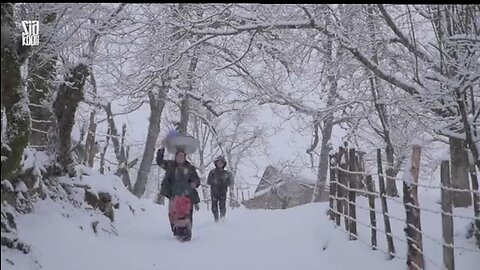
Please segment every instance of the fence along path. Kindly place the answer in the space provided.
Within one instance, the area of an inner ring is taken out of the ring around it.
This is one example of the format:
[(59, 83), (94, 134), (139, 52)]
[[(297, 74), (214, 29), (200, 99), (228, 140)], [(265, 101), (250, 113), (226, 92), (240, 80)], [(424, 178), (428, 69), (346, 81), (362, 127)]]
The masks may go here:
[[(425, 269), (425, 261), (436, 268), (451, 270), (455, 269), (454, 256), (454, 250), (478, 253), (480, 257), (480, 249), (454, 244), (453, 225), (456, 218), (474, 221), (478, 227), (479, 218), (478, 205), (474, 209), (471, 216), (466, 215), (454, 214), (452, 210), (452, 192), (467, 192), (472, 194), (474, 198), (474, 204), (478, 202), (478, 185), (476, 175), (472, 175), (472, 189), (468, 190), (451, 188), (449, 161), (443, 161), (441, 168), (441, 186), (426, 185), (418, 183), (421, 155), (421, 146), (413, 145), (412, 154), (408, 160), (406, 166), (405, 174), (403, 179), (394, 179), (383, 173), (381, 150), (377, 149), (377, 174), (366, 174), (363, 159), (364, 153), (355, 151), (355, 149), (340, 148), (338, 153), (330, 156), (329, 213), (330, 218), (335, 224), (337, 228), (345, 232), (352, 241), (356, 240), (368, 246), (385, 254), (391, 259), (395, 257), (406, 261), (408, 268), (414, 270)], [(420, 205), (418, 198), (418, 187), (424, 188), (441, 189), (441, 210), (432, 209)], [(420, 217), (423, 212), (440, 215), (441, 220), (442, 240), (429, 234), (421, 229)], [(386, 196), (384, 181), (389, 179), (400, 181), (403, 185), (403, 199)], [(432, 258), (425, 254), (423, 244), (424, 238), (443, 248), (443, 260)], [(403, 217), (393, 216), (389, 210), (389, 203), (396, 207), (403, 206), (405, 213)], [(358, 235), (357, 226), (361, 226), (370, 231), (370, 243)], [(404, 224), (403, 232), (392, 233), (391, 221)], [(355, 199), (359, 194), (368, 197), (368, 206), (364, 206)], [(369, 215), (369, 223), (362, 220), (356, 212), (362, 210)], [(377, 233), (385, 234), (386, 247), (379, 245)], [(377, 224), (377, 214), (380, 214), (384, 224), (384, 229), (379, 228)], [(375, 190), (374, 178), (378, 179), (379, 192)], [(377, 201), (380, 201), (381, 209), (376, 208)], [(398, 249), (398, 244), (402, 244), (403, 250)], [(340, 226), (344, 219), (344, 227)]]

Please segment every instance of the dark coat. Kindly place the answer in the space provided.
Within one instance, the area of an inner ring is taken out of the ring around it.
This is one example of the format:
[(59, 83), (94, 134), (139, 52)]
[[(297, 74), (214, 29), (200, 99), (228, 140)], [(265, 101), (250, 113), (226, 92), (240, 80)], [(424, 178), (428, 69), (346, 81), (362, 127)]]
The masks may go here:
[[(157, 164), (166, 171), (164, 178), (161, 185), (160, 194), (170, 199), (175, 196), (188, 195), (192, 200), (193, 204), (196, 204), (200, 202), (199, 194), (196, 189), (200, 186), (200, 179), (198, 175), (194, 166), (187, 161), (183, 165), (179, 165), (173, 160), (165, 160), (164, 155), (165, 149), (160, 148), (157, 152), (156, 160)], [(191, 183), (195, 183), (195, 188), (191, 188)]]
[(214, 197), (222, 198), (226, 197), (228, 187), (231, 187), (233, 184), (233, 177), (231, 173), (223, 168), (216, 168), (212, 170), (211, 170), (208, 176), (207, 180), (207, 184), (210, 185), (211, 189), (211, 196)]

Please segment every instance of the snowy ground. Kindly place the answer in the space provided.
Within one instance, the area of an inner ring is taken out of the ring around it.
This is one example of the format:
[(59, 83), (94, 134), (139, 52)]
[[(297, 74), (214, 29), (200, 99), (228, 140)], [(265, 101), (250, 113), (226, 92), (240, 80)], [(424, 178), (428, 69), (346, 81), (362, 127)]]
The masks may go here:
[[(171, 234), (167, 219), (166, 208), (146, 200), (139, 200), (128, 194), (123, 194), (120, 210), (115, 210), (116, 218), (113, 230), (106, 218), (83, 209), (69, 207), (67, 203), (54, 203), (49, 200), (38, 202), (35, 213), (16, 217), (20, 240), (30, 244), (32, 248), (31, 255), (26, 256), (18, 252), (2, 249), (1, 269), (31, 270), (37, 269), (54, 270), (97, 270), (157, 270), (161, 269), (176, 270), (204, 269), (215, 270), (257, 270), (362, 269), (405, 269), (405, 261), (400, 259), (387, 260), (385, 254), (380, 251), (373, 251), (361, 241), (370, 242), (370, 234), (368, 228), (359, 227), (360, 241), (348, 241), (347, 235), (330, 223), (324, 214), (328, 205), (324, 203), (307, 205), (286, 210), (259, 210), (253, 211), (242, 208), (228, 211), (226, 222), (214, 223), (211, 213), (203, 209), (195, 213), (194, 220), (193, 238), (191, 242), (179, 243)], [(480, 263), (480, 253), (465, 252), (456, 257), (457, 269), (466, 270), (476, 269)], [(430, 234), (437, 235), (440, 230), (439, 220), (429, 219), (427, 215), (422, 225)], [(441, 249), (426, 241), (424, 246), (429, 247), (429, 254), (441, 264)], [(99, 220), (102, 229), (96, 237), (90, 226), (93, 220)], [(393, 221), (392, 225), (396, 233), (401, 237), (403, 225)], [(378, 233), (379, 244), (384, 249), (384, 234)], [(459, 227), (456, 240), (463, 237), (464, 227)], [(405, 253), (405, 246), (398, 244), (397, 249), (401, 255)], [(403, 209), (392, 206), (393, 210), (401, 214)], [(361, 214), (361, 219), (368, 222), (368, 215)], [(459, 244), (473, 246), (464, 239)], [(126, 205), (127, 201), (134, 210), (134, 215)], [(378, 216), (378, 223), (381, 228), (382, 219)], [(434, 264), (428, 269), (438, 269)], [(363, 198), (358, 199), (363, 204)]]

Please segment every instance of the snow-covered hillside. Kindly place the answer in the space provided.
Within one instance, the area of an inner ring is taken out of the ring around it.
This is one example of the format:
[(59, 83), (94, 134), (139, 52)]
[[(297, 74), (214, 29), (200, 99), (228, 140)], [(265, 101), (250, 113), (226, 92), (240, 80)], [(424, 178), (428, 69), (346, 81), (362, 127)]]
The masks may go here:
[[(329, 222), (325, 213), (329, 204), (322, 203), (312, 204), (285, 210), (268, 210), (229, 209), (225, 222), (215, 223), (211, 214), (204, 208), (195, 213), (194, 219), (193, 238), (191, 242), (180, 243), (171, 234), (167, 218), (166, 207), (155, 204), (149, 200), (140, 200), (129, 193), (121, 184), (121, 180), (115, 177), (94, 174), (75, 180), (75, 184), (91, 186), (96, 191), (109, 191), (120, 204), (119, 209), (115, 209), (115, 221), (110, 225), (109, 219), (83, 205), (77, 209), (68, 202), (49, 199), (37, 202), (34, 213), (16, 216), (20, 240), (31, 246), (31, 254), (25, 255), (20, 252), (2, 249), (1, 269), (16, 270), (38, 269), (51, 270), (83, 270), (87, 269), (118, 270), (156, 270), (160, 269), (177, 270), (202, 269), (217, 270), (253, 270), (366, 269), (405, 269), (405, 262), (400, 259), (387, 260), (384, 253), (372, 250), (360, 241), (348, 241), (346, 234)], [(473, 253), (465, 253), (457, 258), (457, 269), (474, 270), (480, 263), (480, 255)], [(424, 219), (423, 227), (436, 236), (439, 232), (439, 220)], [(369, 242), (369, 235), (367, 229), (359, 229), (360, 239)], [(90, 224), (99, 220), (97, 236), (93, 231)], [(394, 230), (400, 234), (402, 225), (393, 223)], [(394, 214), (402, 215), (402, 208), (393, 207)], [(404, 246), (398, 245), (399, 253), (405, 254)], [(383, 235), (379, 234), (379, 245), (383, 245)], [(439, 253), (436, 257), (440, 263), (441, 257)], [(65, 183), (72, 180), (62, 179)], [(76, 196), (80, 202), (82, 196)], [(378, 225), (383, 224), (379, 218)], [(458, 237), (464, 237), (458, 232)]]

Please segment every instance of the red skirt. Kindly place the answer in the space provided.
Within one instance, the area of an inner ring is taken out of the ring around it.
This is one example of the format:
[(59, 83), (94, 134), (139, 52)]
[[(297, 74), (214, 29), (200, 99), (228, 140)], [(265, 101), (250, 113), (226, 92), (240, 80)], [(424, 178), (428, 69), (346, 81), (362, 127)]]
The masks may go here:
[(178, 220), (187, 218), (190, 214), (192, 209), (192, 205), (191, 200), (188, 196), (176, 196), (169, 200), (169, 219), (172, 224), (176, 223)]

